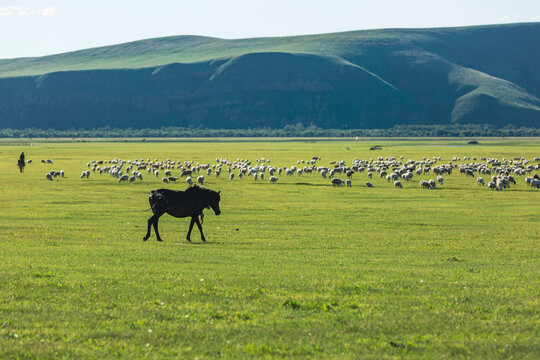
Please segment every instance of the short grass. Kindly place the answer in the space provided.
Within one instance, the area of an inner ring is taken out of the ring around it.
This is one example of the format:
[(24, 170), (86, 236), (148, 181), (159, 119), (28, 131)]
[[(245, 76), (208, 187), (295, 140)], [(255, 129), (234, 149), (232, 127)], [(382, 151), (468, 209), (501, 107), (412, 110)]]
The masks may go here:
[[(142, 242), (148, 216), (148, 191), (165, 186), (147, 174), (142, 182), (121, 185), (108, 175), (92, 174), (89, 180), (78, 179), (88, 160), (154, 158), (214, 163), (217, 157), (251, 159), (266, 157), (276, 166), (289, 166), (318, 155), (324, 165), (333, 160), (403, 155), (407, 159), (440, 156), (446, 164), (453, 156), (540, 157), (540, 140), (484, 140), (480, 146), (463, 146), (464, 140), (375, 141), (222, 142), (218, 141), (153, 143), (105, 142), (75, 143), (41, 142), (36, 144), (5, 142), (0, 145), (0, 182), (3, 191), (0, 212), (0, 353), (1, 359), (208, 358), (428, 358), (535, 359), (540, 358), (540, 192), (527, 188), (522, 177), (509, 191), (491, 192), (457, 173), (445, 177), (445, 185), (434, 191), (419, 189), (418, 176), (398, 190), (379, 178), (373, 178), (374, 190), (365, 188), (366, 174), (354, 174), (352, 188), (334, 188), (318, 175), (281, 176), (278, 184), (245, 179), (229, 181), (225, 171), (221, 178), (207, 177), (206, 186), (222, 192), (222, 216), (207, 210), (203, 229), (209, 242), (203, 245), (194, 229), (192, 245), (185, 242), (188, 220), (163, 216), (159, 226), (164, 242)], [(16, 159), (22, 150), (32, 162), (23, 174), (16, 173)], [(63, 169), (67, 177), (50, 182), (45, 179), (45, 172)], [(384, 146), (382, 151), (368, 151), (374, 143)], [(184, 189), (185, 183), (165, 185), (170, 188)], [(39, 163), (50, 157), (53, 166)]]

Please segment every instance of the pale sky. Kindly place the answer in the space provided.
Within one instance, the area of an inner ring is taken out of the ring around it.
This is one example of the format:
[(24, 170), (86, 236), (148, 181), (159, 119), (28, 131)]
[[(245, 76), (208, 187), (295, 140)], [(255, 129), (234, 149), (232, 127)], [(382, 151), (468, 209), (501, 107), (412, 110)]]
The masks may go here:
[(540, 0), (320, 0), (106, 0), (0, 0), (0, 59), (30, 56), (39, 56), (157, 37), (176, 35), (203, 35), (230, 39), (239, 38), (323, 33), (365, 29), (442, 27), (540, 21)]

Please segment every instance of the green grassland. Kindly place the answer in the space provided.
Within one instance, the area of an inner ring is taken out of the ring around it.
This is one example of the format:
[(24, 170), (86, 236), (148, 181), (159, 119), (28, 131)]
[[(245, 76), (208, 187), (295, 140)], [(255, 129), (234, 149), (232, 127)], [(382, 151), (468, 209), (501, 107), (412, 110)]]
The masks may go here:
[[(445, 164), (454, 156), (525, 157), (530, 160), (540, 155), (540, 140), (483, 140), (479, 146), (466, 146), (464, 140), (376, 140), (383, 150), (368, 151), (374, 141), (306, 141), (96, 142), (78, 143), (6, 141), (0, 144), (0, 182), (3, 191), (0, 212), (0, 358), (42, 359), (171, 358), (416, 358), (538, 359), (540, 353), (540, 191), (528, 188), (521, 176), (510, 190), (495, 192), (475, 185), (475, 180), (455, 173), (445, 176), (445, 185), (435, 190), (420, 190), (418, 181), (435, 175), (416, 176), (401, 189), (395, 189), (383, 179), (373, 177), (374, 189), (365, 188), (366, 174), (353, 174), (353, 188), (335, 188), (319, 175), (281, 176), (277, 185), (247, 178), (230, 181), (225, 170), (220, 178), (207, 176), (205, 186), (222, 192), (220, 217), (207, 210), (203, 229), (209, 243), (203, 244), (196, 229), (189, 245), (185, 240), (189, 220), (162, 216), (159, 226), (164, 243), (157, 243), (154, 233), (148, 242), (141, 242), (146, 229), (149, 190), (163, 188), (185, 189), (185, 182), (165, 185), (145, 173), (143, 182), (120, 184), (111, 176), (94, 174), (87, 181), (78, 178), (90, 160), (154, 158), (214, 163), (217, 157), (255, 159), (265, 157), (278, 167), (295, 165), (297, 160), (320, 156), (323, 166), (334, 160), (404, 155), (404, 160), (440, 156)], [(33, 161), (22, 175), (16, 171), (16, 159), (22, 150)], [(63, 169), (67, 177), (46, 181), (46, 172)], [(40, 159), (53, 159), (53, 165), (41, 164)]]

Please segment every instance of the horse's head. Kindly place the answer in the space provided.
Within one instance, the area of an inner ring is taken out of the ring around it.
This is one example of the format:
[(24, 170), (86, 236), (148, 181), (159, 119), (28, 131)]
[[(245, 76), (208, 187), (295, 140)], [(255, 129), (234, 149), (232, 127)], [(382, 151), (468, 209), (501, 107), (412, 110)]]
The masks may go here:
[(220, 191), (216, 192), (212, 192), (212, 196), (210, 197), (210, 201), (209, 205), (215, 213), (216, 215), (220, 215), (221, 211), (219, 207), (220, 197)]

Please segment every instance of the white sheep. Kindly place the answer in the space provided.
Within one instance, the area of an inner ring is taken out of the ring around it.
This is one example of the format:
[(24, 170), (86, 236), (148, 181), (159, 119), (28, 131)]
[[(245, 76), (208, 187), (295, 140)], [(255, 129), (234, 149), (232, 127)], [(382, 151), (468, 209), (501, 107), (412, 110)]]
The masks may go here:
[(51, 181), (53, 180), (53, 177), (51, 173), (47, 173), (46, 175), (46, 179), (47, 179)]
[(269, 180), (271, 184), (272, 183), (276, 183), (278, 181), (278, 177), (274, 176), (271, 176)]
[(485, 185), (484, 180), (482, 177), (478, 177), (476, 183), (477, 181), (477, 185), (481, 185), (483, 186)]
[(186, 178), (186, 182), (187, 182), (189, 186), (192, 186), (193, 184), (192, 178), (189, 176)]
[(491, 181), (487, 184), (488, 189), (492, 190), (496, 189), (494, 190), (497, 190), (496, 183)]
[(135, 175), (131, 175), (133, 176), (129, 177), (129, 181), (130, 183), (135, 181), (136, 180), (136, 176)]
[(234, 175), (234, 173), (230, 173), (229, 178), (231, 180), (235, 179), (234, 178), (235, 173)]
[(432, 187), (430, 183), (424, 180), (420, 180), (419, 185), (420, 183), (421, 188), (432, 189)]
[(441, 176), (437, 176), (437, 183), (438, 181), (441, 186), (442, 186), (444, 181), (443, 177)]
[(370, 182), (366, 182), (366, 187), (370, 188), (374, 188), (374, 185)]
[(397, 187), (401, 188), (403, 187), (401, 182), (397, 180), (395, 181), (394, 182), (394, 187), (397, 188)]
[(122, 175), (119, 179), (118, 182), (127, 181), (129, 179), (129, 175), (127, 174)]
[(351, 179), (346, 179), (346, 186), (348, 187), (352, 187), (352, 183)]
[(333, 178), (331, 181), (332, 185), (335, 186), (341, 186), (345, 184), (345, 181), (341, 179), (337, 178)]
[(164, 177), (162, 178), (162, 182), (166, 183), (170, 183), (169, 182), (168, 178)]
[(202, 184), (200, 185), (204, 185), (204, 183), (205, 177), (201, 175), (202, 176), (198, 176), (197, 179), (197, 183)]

